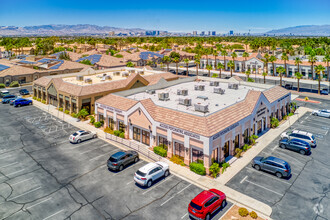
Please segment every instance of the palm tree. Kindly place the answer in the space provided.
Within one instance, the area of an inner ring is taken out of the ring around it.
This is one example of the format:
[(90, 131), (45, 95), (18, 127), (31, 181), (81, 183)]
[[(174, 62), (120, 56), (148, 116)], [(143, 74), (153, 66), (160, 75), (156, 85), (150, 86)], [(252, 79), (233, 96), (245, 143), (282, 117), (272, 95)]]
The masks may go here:
[(229, 61), (227, 66), (230, 68), (231, 76), (232, 78), (233, 67), (234, 69), (235, 65), (233, 61)]
[(320, 94), (320, 88), (321, 74), (322, 73), (325, 71), (325, 67), (321, 65), (317, 65), (315, 68), (315, 70), (318, 75), (318, 94)]
[(224, 63), (225, 69), (226, 71), (226, 57), (228, 54), (226, 50), (227, 49), (223, 49), (221, 52), (221, 56), (222, 55), (224, 59)]
[(235, 58), (237, 58), (237, 55), (234, 51), (231, 55), (233, 62), (235, 61)]
[(188, 68), (190, 60), (187, 58), (186, 58), (182, 61), (184, 61), (186, 65), (187, 71), (186, 75), (188, 76)]
[(275, 63), (277, 60), (277, 58), (273, 55), (269, 58), (269, 62), (271, 62), (273, 67), (273, 76), (275, 76), (275, 71), (276, 73), (275, 67)]
[(167, 66), (167, 72), (169, 72), (169, 65), (171, 61), (171, 58), (169, 56), (165, 56), (164, 55), (163, 60), (166, 64)]
[(286, 63), (288, 60), (289, 59), (286, 53), (282, 53), (281, 59), (284, 61), (285, 75), (286, 77), (287, 75), (287, 63)]
[(277, 72), (279, 73), (280, 77), (280, 86), (282, 86), (282, 75), (285, 71), (284, 67), (281, 66), (277, 68)]
[(220, 61), (217, 65), (217, 67), (219, 70), (219, 78), (221, 78), (221, 70), (224, 69), (224, 63), (223, 65)]
[(208, 71), (208, 77), (210, 77), (210, 72), (213, 68), (212, 69), (212, 65), (207, 65), (206, 68)]
[(326, 62), (327, 68), (327, 81), (329, 81), (329, 68), (330, 54), (328, 53), (327, 53), (324, 58), (323, 61), (324, 62)]
[(198, 77), (198, 70), (200, 63), (200, 59), (195, 57), (194, 63), (196, 64), (196, 74)]
[(297, 72), (296, 71), (295, 76), (297, 79), (297, 91), (299, 92), (300, 89), (298, 88), (300, 88), (299, 83), (299, 82), (303, 75), (299, 72)]
[(299, 74), (300, 72), (300, 68), (299, 67), (302, 62), (300, 58), (298, 57), (296, 57), (295, 60), (295, 65), (297, 65), (298, 69)]
[(267, 72), (263, 72), (262, 74), (264, 78), (264, 85), (266, 82), (266, 76), (269, 74)]
[(308, 62), (312, 63), (311, 64), (311, 68), (312, 78), (314, 75), (314, 64), (317, 60), (316, 55), (315, 54), (311, 54), (309, 57)]
[(173, 62), (177, 63), (176, 64), (176, 75), (178, 75), (178, 64), (180, 61), (181, 60), (177, 57), (175, 57), (174, 59), (173, 57)]
[(214, 61), (214, 66), (216, 69), (217, 65), (217, 61), (216, 60), (218, 53), (216, 49), (213, 53), (215, 62)]
[(268, 68), (269, 56), (270, 55), (266, 54), (264, 55), (264, 59), (261, 60), (264, 62), (264, 66), (266, 67), (266, 72), (268, 75)]
[(245, 71), (245, 74), (247, 77), (246, 81), (248, 81), (250, 74), (251, 76), (251, 72), (252, 71), (249, 70)]
[(245, 52), (243, 52), (242, 56), (244, 59), (244, 66), (243, 71), (245, 71), (245, 64), (247, 60), (248, 56), (249, 58), (249, 53)]

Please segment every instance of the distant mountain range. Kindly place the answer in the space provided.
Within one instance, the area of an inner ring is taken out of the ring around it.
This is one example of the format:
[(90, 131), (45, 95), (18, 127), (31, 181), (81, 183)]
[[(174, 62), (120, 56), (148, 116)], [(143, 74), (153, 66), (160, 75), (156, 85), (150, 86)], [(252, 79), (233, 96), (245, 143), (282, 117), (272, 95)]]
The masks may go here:
[(134, 32), (145, 32), (145, 29), (135, 28), (120, 28), (105, 26), (92, 25), (88, 24), (68, 25), (64, 25), (58, 24), (60, 25), (49, 24), (51, 25), (28, 26), (23, 27), (9, 26), (0, 26), (0, 36), (31, 36), (35, 35), (42, 36), (53, 36), (76, 35), (86, 35), (105, 34), (109, 34), (110, 31), (125, 33)]
[(274, 35), (293, 35), (312, 36), (330, 36), (330, 25), (301, 25), (303, 26), (299, 26), (284, 28), (282, 29), (272, 30), (266, 33), (267, 34)]

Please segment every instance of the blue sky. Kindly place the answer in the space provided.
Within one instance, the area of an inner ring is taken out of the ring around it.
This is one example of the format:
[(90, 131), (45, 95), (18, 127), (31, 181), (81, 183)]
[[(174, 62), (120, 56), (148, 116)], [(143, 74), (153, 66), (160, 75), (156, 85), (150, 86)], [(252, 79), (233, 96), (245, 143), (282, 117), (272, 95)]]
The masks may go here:
[(11, 25), (18, 26), (40, 25), (47, 24), (94, 24), (104, 26), (131, 28), (135, 27), (149, 29), (165, 30), (179, 32), (190, 32), (194, 30), (200, 31), (214, 30), (221, 33), (226, 33), (230, 30), (237, 32), (246, 32), (250, 29), (252, 33), (263, 32), (273, 29), (281, 28), (300, 25), (315, 25), (330, 24), (330, 0), (275, 0), (271, 1), (265, 0), (231, 0), (187, 1), (177, 1), (169, 0), (165, 1), (151, 0), (136, 1), (90, 0), (58, 0), (54, 1), (46, 0), (2, 0), (0, 3), (0, 26), (7, 26)]

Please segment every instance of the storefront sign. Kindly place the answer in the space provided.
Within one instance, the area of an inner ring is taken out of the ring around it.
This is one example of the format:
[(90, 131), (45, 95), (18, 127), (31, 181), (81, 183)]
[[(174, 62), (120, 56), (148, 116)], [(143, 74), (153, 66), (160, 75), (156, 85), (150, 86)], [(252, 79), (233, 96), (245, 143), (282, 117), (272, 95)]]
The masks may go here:
[(217, 139), (219, 137), (224, 134), (225, 134), (230, 131), (239, 126), (239, 123), (238, 122), (228, 127), (220, 132), (213, 136), (213, 140)]
[(288, 97), (289, 97), (290, 94), (288, 94), (286, 95), (277, 101), (279, 102)]
[(97, 106), (104, 109), (115, 112), (120, 113), (122, 113), (122, 111), (108, 106), (97, 103), (96, 104)]
[(193, 138), (200, 139), (200, 136), (191, 132), (185, 131), (181, 129), (177, 128), (164, 124), (160, 124), (160, 127), (171, 130), (172, 131), (185, 135), (189, 136)]

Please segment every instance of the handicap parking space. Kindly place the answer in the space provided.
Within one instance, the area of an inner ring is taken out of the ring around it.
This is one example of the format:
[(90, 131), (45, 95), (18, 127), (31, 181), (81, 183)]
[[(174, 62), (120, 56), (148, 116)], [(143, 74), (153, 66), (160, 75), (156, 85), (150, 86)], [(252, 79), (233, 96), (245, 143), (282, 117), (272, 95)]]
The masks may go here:
[[(324, 217), (330, 215), (329, 209), (326, 210), (327, 205), (324, 199), (324, 195), (327, 191), (330, 181), (329, 177), (330, 173), (329, 166), (330, 168), (330, 153), (329, 146), (330, 136), (328, 132), (330, 125), (330, 120), (326, 119), (321, 119), (306, 112), (300, 119), (290, 126), (289, 130), (298, 129), (313, 133), (317, 142), (317, 146), (313, 148), (311, 155), (302, 155), (296, 152), (280, 148), (278, 143), (281, 137), (277, 137), (257, 156), (274, 156), (282, 159), (288, 162), (291, 167), (292, 175), (288, 178), (279, 179), (275, 175), (265, 172), (255, 170), (250, 164), (245, 167), (234, 177), (225, 185), (254, 198), (271, 206), (273, 210), (271, 217), (274, 219), (315, 219), (318, 214), (321, 218), (328, 219)], [(315, 207), (322, 207), (322, 213), (315, 212)]]

